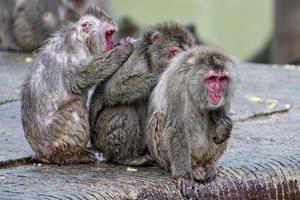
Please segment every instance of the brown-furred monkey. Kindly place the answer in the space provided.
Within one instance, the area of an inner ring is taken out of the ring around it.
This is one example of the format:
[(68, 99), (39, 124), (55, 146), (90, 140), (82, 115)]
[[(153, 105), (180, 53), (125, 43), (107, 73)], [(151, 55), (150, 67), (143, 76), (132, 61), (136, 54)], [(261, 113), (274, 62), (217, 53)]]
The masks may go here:
[(200, 181), (208, 181), (213, 179), (217, 174), (216, 162), (225, 151), (232, 127), (232, 122), (229, 116), (229, 112), (231, 97), (233, 93), (234, 77), (234, 62), (232, 58), (219, 50), (205, 47), (197, 47), (191, 49), (176, 56), (168, 68), (162, 75), (150, 98), (148, 114), (148, 121), (145, 133), (147, 144), (151, 154), (159, 164), (166, 169), (171, 171), (173, 177), (177, 178), (178, 187), (185, 196), (191, 196), (193, 192), (192, 187), (193, 180)]
[(93, 93), (89, 107), (89, 114), (92, 133), (91, 138), (92, 145), (98, 150), (102, 152), (104, 156), (110, 162), (127, 165), (140, 166), (149, 164), (152, 160), (149, 155), (144, 155), (146, 147), (143, 131), (146, 119), (148, 98), (152, 89), (156, 84), (161, 72), (165, 69), (176, 54), (195, 45), (195, 39), (183, 26), (175, 23), (167, 23), (155, 26), (143, 32), (135, 45), (135, 49), (121, 68), (104, 84), (99, 84)]
[(90, 138), (90, 129), (86, 105), (87, 101), (88, 90), (95, 85), (106, 80), (126, 61), (133, 49), (133, 45), (127, 42), (113, 49), (112, 36), (117, 29), (116, 25), (111, 18), (99, 9), (88, 9), (86, 13), (76, 22), (63, 26), (60, 31), (56, 32), (41, 49), (37, 56), (32, 63), (32, 68), (24, 82), (21, 94), (21, 117), (25, 135), (35, 154), (35, 159), (43, 163), (67, 164), (76, 163), (87, 163), (95, 160), (94, 155), (90, 153), (86, 150), (86, 146)]

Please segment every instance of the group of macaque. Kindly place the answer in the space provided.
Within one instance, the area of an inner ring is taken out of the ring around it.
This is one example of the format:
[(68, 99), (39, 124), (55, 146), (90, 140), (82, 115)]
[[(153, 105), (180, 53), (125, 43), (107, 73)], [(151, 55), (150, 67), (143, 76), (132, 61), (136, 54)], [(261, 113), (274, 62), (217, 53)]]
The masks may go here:
[[(225, 151), (232, 127), (232, 122), (229, 116), (230, 100), (233, 93), (234, 77), (234, 60), (219, 49), (197, 46), (195, 37), (183, 26), (176, 23), (164, 23), (145, 29), (137, 39), (127, 38), (114, 45), (112, 39), (113, 34), (119, 30), (113, 19), (98, 8), (90, 8), (76, 21), (64, 26), (51, 37), (47, 41), (39, 51), (32, 63), (32, 68), (24, 82), (21, 94), (21, 117), (25, 135), (35, 154), (35, 160), (43, 163), (66, 164), (87, 163), (96, 161), (94, 154), (88, 151), (86, 147), (90, 139), (93, 147), (104, 155), (108, 162), (133, 166), (145, 166), (156, 162), (166, 169), (171, 171), (173, 177), (177, 179), (178, 187), (184, 196), (190, 196), (193, 192), (193, 180), (202, 182), (212, 180), (217, 174), (216, 162)], [(96, 85), (89, 101), (88, 93)]]

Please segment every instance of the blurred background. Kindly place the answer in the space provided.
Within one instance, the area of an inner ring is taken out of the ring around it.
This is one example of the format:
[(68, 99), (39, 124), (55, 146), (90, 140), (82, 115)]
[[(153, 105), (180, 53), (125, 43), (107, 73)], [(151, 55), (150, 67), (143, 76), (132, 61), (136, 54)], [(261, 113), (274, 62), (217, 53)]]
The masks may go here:
[(268, 41), (272, 34), (273, 20), (273, 12), (274, 0), (251, 0), (247, 1), (243, 0), (165, 0), (153, 0), (149, 1), (133, 0), (114, 0), (113, 4), (115, 17), (119, 19), (125, 16), (130, 16), (140, 26), (145, 26), (169, 20), (172, 20), (186, 24), (190, 23), (194, 24), (200, 37), (208, 42), (223, 48), (230, 53), (235, 55), (243, 59), (250, 59), (257, 51), (261, 50)]
[[(13, 28), (13, 20), (29, 15), (33, 19), (39, 19), (36, 21), (41, 21), (46, 18), (49, 22), (49, 16), (39, 17), (44, 14), (40, 11), (53, 13), (53, 16), (60, 15), (52, 8), (62, 4), (66, 9), (66, 17), (63, 19), (59, 19), (56, 28), (64, 21), (75, 20), (74, 16), (79, 16), (79, 10), (83, 10), (89, 6), (100, 6), (113, 16), (118, 25), (120, 30), (115, 37), (118, 39), (128, 36), (138, 37), (138, 31), (147, 26), (167, 21), (174, 21), (179, 22), (185, 25), (198, 36), (201, 44), (203, 43), (216, 46), (222, 48), (229, 53), (246, 61), (260, 63), (291, 64), (300, 64), (300, 0), (251, 0), (247, 1), (237, 0), (152, 0), (150, 1), (136, 0), (38, 0), (0, 0), (0, 49), (5, 50), (19, 50), (32, 51), (55, 29), (46, 25), (43, 30), (50, 30), (44, 36), (41, 32), (35, 33), (26, 33), (26, 31), (16, 31), (20, 42), (27, 41), (20, 33), (25, 33), (22, 35), (33, 35), (41, 40), (31, 47), (29, 47), (32, 42), (22, 46), (2, 44), (9, 40), (4, 38), (8, 33), (7, 29)], [(36, 12), (29, 10), (29, 14), (24, 13), (29, 4), (39, 4), (37, 7), (41, 8), (35, 16), (31, 16)], [(34, 32), (38, 26), (32, 26), (27, 29)], [(5, 24), (9, 27), (4, 29)]]

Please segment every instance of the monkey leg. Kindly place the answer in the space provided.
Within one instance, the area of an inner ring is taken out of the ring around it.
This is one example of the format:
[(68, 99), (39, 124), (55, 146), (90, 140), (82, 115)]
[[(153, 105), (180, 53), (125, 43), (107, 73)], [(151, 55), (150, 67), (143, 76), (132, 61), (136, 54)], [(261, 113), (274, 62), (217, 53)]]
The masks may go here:
[(50, 121), (47, 129), (48, 133), (48, 137), (47, 141), (45, 148), (50, 154), (50, 158), (48, 159), (51, 163), (62, 164), (88, 163), (96, 160), (93, 154), (86, 150), (86, 146), (89, 140), (90, 133), (88, 120), (86, 107), (83, 102), (79, 100), (75, 100), (59, 107), (58, 111), (54, 114), (54, 118)]
[(141, 156), (146, 147), (143, 135), (141, 131), (140, 124), (136, 110), (132, 107), (126, 106), (120, 106), (114, 107), (106, 108), (101, 112), (96, 122), (95, 127), (96, 130), (92, 132), (92, 143), (95, 148), (103, 153), (104, 157), (106, 157), (108, 161), (115, 163), (134, 166), (143, 166), (148, 165), (154, 160), (149, 156)]

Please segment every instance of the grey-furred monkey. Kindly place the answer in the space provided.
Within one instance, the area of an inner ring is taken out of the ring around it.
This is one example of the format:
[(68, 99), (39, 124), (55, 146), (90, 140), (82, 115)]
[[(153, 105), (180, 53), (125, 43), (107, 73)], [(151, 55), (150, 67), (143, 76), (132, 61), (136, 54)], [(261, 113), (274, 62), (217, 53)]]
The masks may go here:
[(135, 44), (135, 49), (121, 68), (104, 84), (98, 85), (93, 93), (89, 107), (89, 117), (92, 131), (91, 140), (92, 144), (97, 150), (101, 151), (108, 161), (115, 163), (127, 165), (138, 166), (146, 165), (153, 160), (149, 155), (145, 155), (146, 146), (143, 131), (146, 119), (148, 98), (152, 89), (156, 84), (160, 74), (168, 65), (170, 61), (177, 53), (186, 49), (194, 45), (194, 38), (184, 27), (175, 23), (166, 23), (150, 28), (143, 32)]
[(32, 68), (27, 78), (25, 79), (21, 93), (21, 117), (25, 135), (35, 154), (35, 159), (43, 163), (69, 164), (72, 163), (86, 163), (94, 160), (94, 156), (85, 149), (90, 137), (90, 129), (86, 105), (88, 89), (100, 82), (104, 81), (116, 71), (125, 61), (131, 53), (133, 49), (133, 45), (127, 42), (113, 49), (112, 38), (113, 33), (117, 30), (117, 27), (110, 17), (100, 10), (96, 9), (89, 9), (78, 21), (62, 27), (61, 30), (54, 34), (41, 49), (37, 56), (32, 63)]
[(184, 195), (188, 196), (192, 194), (192, 183), (193, 179), (197, 181), (208, 181), (214, 178), (217, 174), (216, 162), (225, 151), (232, 127), (232, 122), (229, 116), (230, 101), (233, 93), (233, 89), (235, 74), (234, 67), (235, 63), (231, 57), (219, 50), (205, 47), (196, 47), (177, 55), (168, 68), (162, 75), (157, 85), (151, 94), (149, 105), (147, 125), (145, 131), (145, 135), (148, 147), (151, 154), (161, 166), (172, 172), (172, 176), (177, 178), (178, 187)]
[[(64, 23), (68, 21), (77, 21), (82, 11), (88, 5), (92, 5), (96, 3), (96, 0), (0, 0), (0, 39), (1, 37), (0, 49), (3, 50), (29, 51), (33, 51), (40, 47), (44, 41)], [(101, 0), (100, 4), (105, 4)]]

